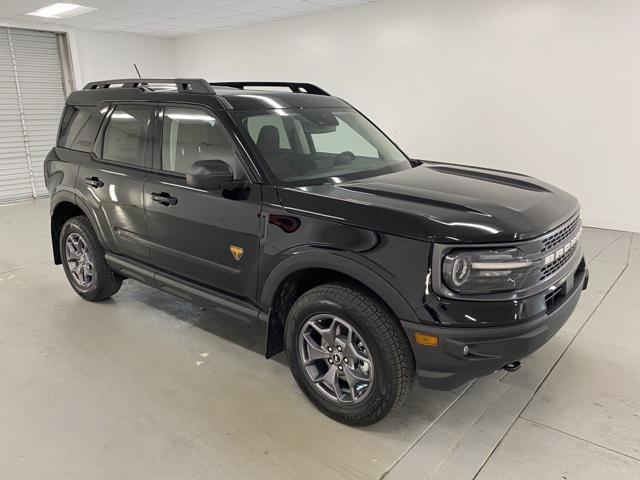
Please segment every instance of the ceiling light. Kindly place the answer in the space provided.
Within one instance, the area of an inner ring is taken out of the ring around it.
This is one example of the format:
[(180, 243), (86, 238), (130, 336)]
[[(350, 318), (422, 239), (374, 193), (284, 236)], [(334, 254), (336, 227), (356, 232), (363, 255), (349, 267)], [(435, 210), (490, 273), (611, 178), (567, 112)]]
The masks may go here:
[(25, 14), (27, 15), (61, 19), (76, 16), (95, 10), (97, 8), (88, 7), (75, 4), (65, 3), (54, 3), (50, 5)]

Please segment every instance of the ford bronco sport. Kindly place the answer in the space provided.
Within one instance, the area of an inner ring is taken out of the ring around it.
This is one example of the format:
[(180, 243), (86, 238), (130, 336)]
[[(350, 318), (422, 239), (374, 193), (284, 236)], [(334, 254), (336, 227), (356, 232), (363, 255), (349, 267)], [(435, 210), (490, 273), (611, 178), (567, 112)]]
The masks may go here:
[(571, 314), (589, 279), (580, 243), (581, 224), (577, 199), (555, 187), (525, 175), (488, 169), (409, 159), (393, 142), (354, 107), (311, 84), (279, 82), (208, 83), (201, 79), (126, 79), (91, 83), (69, 96), (60, 125), (58, 142), (44, 161), (51, 204), (51, 234), (55, 264), (61, 264), (74, 291), (89, 301), (103, 301), (117, 292), (125, 278), (135, 279), (205, 306), (222, 315), (264, 327), (266, 358), (285, 350), (294, 378), (305, 394), (324, 413), (345, 424), (364, 425), (379, 421), (405, 398), (416, 377), (423, 386), (446, 390), (501, 368), (513, 369), (559, 330)]

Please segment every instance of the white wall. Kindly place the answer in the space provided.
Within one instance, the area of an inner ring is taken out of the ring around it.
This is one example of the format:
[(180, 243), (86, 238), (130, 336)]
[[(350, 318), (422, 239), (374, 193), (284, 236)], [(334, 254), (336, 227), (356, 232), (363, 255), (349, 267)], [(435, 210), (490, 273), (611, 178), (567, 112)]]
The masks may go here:
[(167, 38), (159, 38), (102, 32), (81, 31), (68, 31), (76, 88), (81, 88), (86, 82), (118, 78), (134, 78), (138, 76), (133, 65), (135, 62), (144, 77), (174, 77), (176, 73), (175, 41)]
[(219, 80), (294, 80), (315, 82), (364, 111), (414, 157), (480, 165), (523, 172), (551, 181), (578, 196), (583, 206), (583, 217), (587, 225), (640, 231), (640, 43), (638, 39), (640, 3), (635, 0), (388, 0), (377, 3), (176, 40), (177, 74)]

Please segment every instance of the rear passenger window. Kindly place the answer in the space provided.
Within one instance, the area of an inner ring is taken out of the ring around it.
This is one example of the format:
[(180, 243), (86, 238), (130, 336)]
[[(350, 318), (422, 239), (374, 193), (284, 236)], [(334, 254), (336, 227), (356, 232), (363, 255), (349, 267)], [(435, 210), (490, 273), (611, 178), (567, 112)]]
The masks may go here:
[(89, 152), (95, 139), (101, 123), (103, 115), (99, 110), (93, 107), (71, 106), (67, 106), (62, 119), (58, 146), (74, 150), (85, 152)]
[(145, 149), (152, 116), (153, 107), (136, 105), (119, 105), (114, 110), (105, 131), (103, 145), (103, 159), (128, 164), (141, 167), (145, 165)]
[(245, 178), (244, 172), (234, 151), (233, 144), (224, 127), (213, 113), (202, 109), (190, 107), (167, 107), (164, 112), (162, 140), (162, 170), (183, 174), (187, 172), (194, 162), (202, 160), (222, 160), (230, 165), (236, 179)]

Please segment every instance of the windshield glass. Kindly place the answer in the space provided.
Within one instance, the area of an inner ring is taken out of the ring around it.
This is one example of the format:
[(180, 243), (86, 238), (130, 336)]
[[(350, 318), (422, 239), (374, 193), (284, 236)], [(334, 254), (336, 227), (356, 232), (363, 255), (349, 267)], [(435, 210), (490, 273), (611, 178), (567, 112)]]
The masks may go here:
[(281, 182), (288, 185), (306, 185), (326, 183), (336, 183), (384, 174), (411, 168), (409, 161), (403, 153), (370, 122), (355, 110), (349, 109), (310, 108), (283, 110), (237, 111), (233, 113), (236, 121), (245, 134), (255, 144), (273, 175)]

